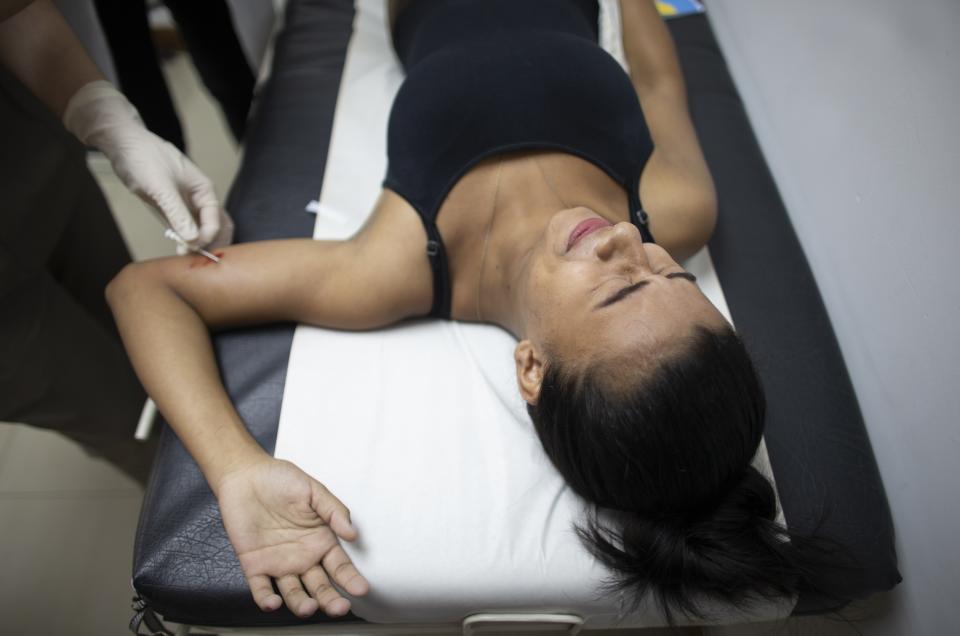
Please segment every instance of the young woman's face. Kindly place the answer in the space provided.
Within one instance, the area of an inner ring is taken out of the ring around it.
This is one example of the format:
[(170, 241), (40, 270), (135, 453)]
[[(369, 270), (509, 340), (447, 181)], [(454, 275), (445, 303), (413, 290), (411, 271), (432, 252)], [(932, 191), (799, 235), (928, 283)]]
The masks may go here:
[(690, 275), (659, 246), (643, 242), (638, 229), (629, 222), (611, 224), (589, 208), (579, 207), (560, 211), (554, 215), (528, 261), (524, 292), (528, 303), (525, 337), (570, 361), (591, 361), (598, 357), (615, 356), (635, 351), (647, 357), (667, 352), (697, 325), (716, 328), (726, 324), (725, 319), (700, 290)]

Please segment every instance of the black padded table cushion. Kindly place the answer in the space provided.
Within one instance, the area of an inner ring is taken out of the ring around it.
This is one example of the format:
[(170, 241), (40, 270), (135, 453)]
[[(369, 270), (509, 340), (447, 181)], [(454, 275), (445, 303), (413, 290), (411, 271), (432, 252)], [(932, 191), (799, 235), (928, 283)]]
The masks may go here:
[(831, 599), (810, 591), (800, 595), (794, 614), (824, 612), (877, 591), (889, 590), (900, 581), (894, 547), (894, 533), (888, 503), (857, 400), (818, 289), (758, 145), (735, 86), (707, 20), (703, 15), (669, 21), (687, 84), (691, 114), (715, 183), (719, 200), (718, 225), (708, 247), (735, 325), (750, 349), (762, 379), (768, 403), (765, 439), (787, 525), (798, 533), (815, 533), (836, 541), (860, 567), (831, 570), (820, 567), (818, 584), (838, 598)]
[[(272, 74), (255, 101), (247, 129), (242, 162), (225, 205), (235, 222), (235, 242), (312, 236), (315, 217), (305, 211), (305, 204), (318, 196), (321, 187), (339, 85), (354, 14), (353, 3), (347, 0), (292, 0), (287, 4), (283, 27), (275, 44)], [(223, 528), (217, 504), (196, 465), (171, 430), (165, 425), (145, 497), (135, 544), (133, 585), (149, 606), (169, 620), (194, 625), (241, 626), (287, 625), (334, 621), (319, 613), (308, 621), (297, 618), (284, 607), (272, 613), (262, 612), (254, 603), (236, 557)], [(213, 339), (223, 381), (238, 411), (257, 441), (269, 451), (274, 448), (289, 354), (295, 325), (280, 324), (218, 333)], [(349, 615), (336, 620), (353, 622), (360, 620)]]
[[(787, 523), (800, 532), (816, 529), (845, 547), (860, 564), (859, 570), (820, 571), (821, 584), (835, 595), (832, 599), (807, 591), (800, 596), (795, 613), (824, 612), (879, 590), (889, 589), (899, 581), (889, 511), (863, 421), (819, 293), (763, 158), (706, 17), (694, 16), (669, 21), (687, 81), (692, 114), (717, 186), (720, 204), (718, 227), (709, 247), (735, 323), (754, 354), (768, 394), (769, 410), (766, 440)], [(321, 185), (338, 86), (353, 17), (353, 4), (345, 0), (291, 0), (276, 48), (272, 74), (257, 102), (247, 135), (243, 161), (227, 203), (236, 223), (236, 242), (311, 235), (315, 217), (304, 212), (306, 202), (316, 197)], [(134, 586), (149, 606), (169, 620), (198, 625), (239, 626), (293, 625), (303, 623), (284, 608), (268, 615), (255, 606), (222, 525), (216, 503), (198, 468), (166, 425), (144, 502), (134, 554)], [(269, 451), (274, 445), (294, 325), (275, 325), (216, 334), (214, 343), (226, 388), (254, 436)], [(329, 621), (320, 615), (311, 622)], [(349, 615), (340, 621), (360, 620)]]

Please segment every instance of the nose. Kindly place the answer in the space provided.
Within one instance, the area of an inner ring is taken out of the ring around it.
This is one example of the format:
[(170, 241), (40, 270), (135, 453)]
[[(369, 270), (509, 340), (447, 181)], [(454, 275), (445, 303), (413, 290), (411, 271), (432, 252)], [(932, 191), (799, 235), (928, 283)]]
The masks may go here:
[(601, 235), (595, 246), (595, 254), (600, 261), (609, 261), (617, 259), (623, 259), (625, 264), (649, 267), (649, 263), (639, 230), (632, 224), (628, 222), (616, 223), (612, 228)]

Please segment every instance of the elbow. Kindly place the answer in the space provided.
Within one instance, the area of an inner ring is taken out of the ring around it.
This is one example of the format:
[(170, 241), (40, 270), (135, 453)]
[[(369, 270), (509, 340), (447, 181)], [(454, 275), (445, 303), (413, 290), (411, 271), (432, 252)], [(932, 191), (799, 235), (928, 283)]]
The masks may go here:
[(105, 289), (105, 300), (115, 314), (123, 306), (127, 303), (137, 290), (142, 290), (147, 284), (147, 278), (144, 264), (129, 263), (108, 283)]
[(690, 195), (690, 201), (688, 209), (689, 218), (688, 225), (690, 230), (691, 242), (696, 245), (698, 249), (706, 245), (713, 234), (717, 224), (718, 206), (716, 191), (712, 178), (706, 170), (701, 179), (700, 187), (696, 188)]
[(654, 229), (654, 235), (676, 260), (683, 261), (694, 255), (708, 243), (715, 229), (717, 222), (717, 205), (714, 197), (705, 197), (699, 200), (692, 202), (680, 209), (675, 210), (673, 214), (674, 224), (668, 232), (663, 232), (661, 237)]
[(693, 213), (691, 237), (690, 243), (688, 247), (688, 252), (691, 256), (705, 246), (706, 246), (713, 234), (717, 223), (717, 206), (715, 197), (706, 198), (698, 205), (694, 209)]
[(128, 285), (127, 280), (130, 276), (130, 269), (133, 263), (127, 265), (109, 281), (104, 291), (105, 298), (107, 303), (112, 309), (120, 302), (121, 298), (125, 293), (125, 287)]

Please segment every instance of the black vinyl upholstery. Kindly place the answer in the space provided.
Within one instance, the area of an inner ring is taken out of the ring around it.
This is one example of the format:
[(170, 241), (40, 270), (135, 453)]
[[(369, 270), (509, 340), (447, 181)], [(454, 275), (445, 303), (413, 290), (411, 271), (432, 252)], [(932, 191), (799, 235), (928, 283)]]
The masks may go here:
[[(794, 613), (821, 613), (877, 591), (890, 589), (899, 581), (890, 514), (862, 417), (819, 293), (705, 16), (694, 16), (670, 21), (688, 84), (692, 114), (718, 187), (721, 220), (709, 247), (735, 322), (754, 354), (768, 393), (769, 415), (766, 440), (787, 522), (795, 531), (818, 531), (845, 547), (859, 561), (859, 570), (819, 570), (820, 583), (835, 594), (833, 599), (810, 592), (801, 595)], [(247, 138), (243, 162), (227, 203), (237, 225), (236, 241), (312, 235), (314, 217), (304, 212), (304, 204), (317, 196), (321, 184), (341, 71), (351, 31), (353, 5), (348, 0), (291, 0), (276, 51), (272, 76), (257, 102)], [(254, 606), (234, 553), (225, 535), (214, 498), (196, 466), (166, 426), (141, 515), (134, 555), (134, 586), (151, 607), (169, 620), (198, 625), (237, 626), (291, 625), (303, 623), (285, 609), (267, 615)], [(245, 422), (265, 449), (274, 447), (293, 325), (276, 325), (218, 334), (214, 340), (225, 384)]]
[[(236, 225), (235, 242), (312, 236), (315, 217), (304, 210), (306, 204), (317, 197), (321, 187), (339, 84), (354, 14), (353, 3), (347, 0), (294, 0), (288, 3), (283, 29), (276, 42), (272, 74), (256, 101), (247, 130), (243, 160), (226, 203)], [(285, 608), (266, 614), (255, 606), (235, 555), (223, 528), (216, 502), (197, 467), (171, 430), (164, 425), (161, 442), (147, 489), (135, 544), (133, 586), (154, 610), (170, 620), (195, 625), (240, 626), (292, 625), (304, 623)], [(246, 425), (261, 445), (272, 452), (275, 443), (288, 359), (294, 330), (292, 323), (224, 332), (213, 337), (224, 383)], [(321, 614), (307, 622), (332, 622)], [(337, 620), (357, 621), (350, 615)]]
[(794, 613), (822, 612), (873, 592), (890, 589), (899, 582), (890, 511), (857, 400), (818, 289), (761, 152), (717, 42), (704, 15), (670, 21), (687, 84), (691, 113), (716, 185), (720, 204), (718, 225), (708, 246), (735, 324), (753, 353), (767, 394), (768, 410), (765, 438), (787, 524), (792, 529), (833, 539), (847, 550), (860, 567), (819, 571), (820, 584), (840, 599), (809, 593), (801, 595)]

